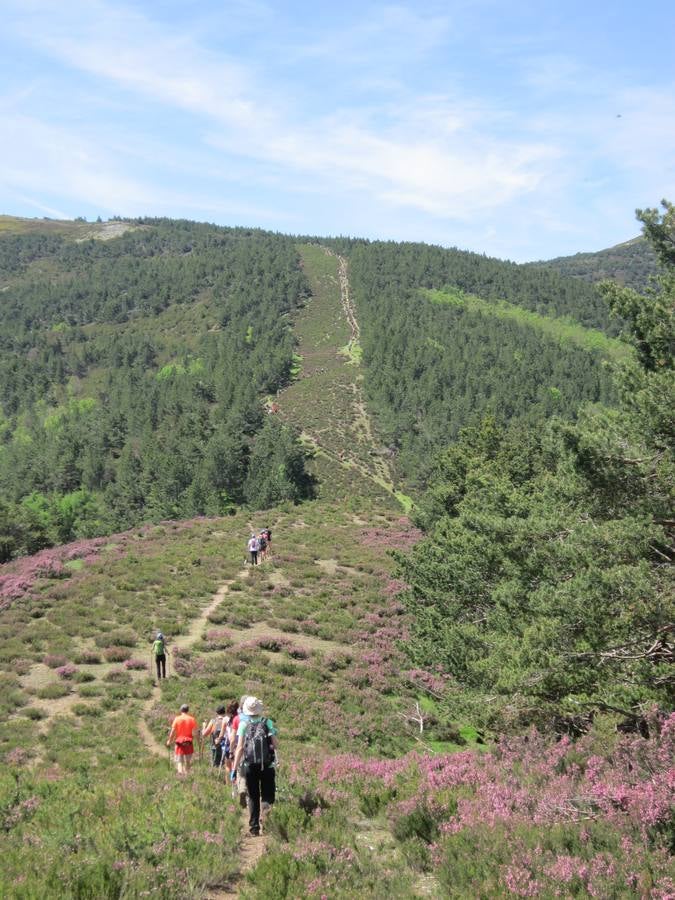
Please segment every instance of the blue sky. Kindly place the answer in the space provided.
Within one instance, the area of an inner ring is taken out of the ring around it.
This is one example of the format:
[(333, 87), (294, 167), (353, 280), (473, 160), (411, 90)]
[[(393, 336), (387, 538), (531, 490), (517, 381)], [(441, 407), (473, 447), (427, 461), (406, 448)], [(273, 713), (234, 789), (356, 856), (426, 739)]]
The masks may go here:
[(315, 235), (349, 234), (373, 238), (428, 241), (526, 261), (605, 247), (636, 235), (635, 208), (675, 198), (675, 10), (671, 2), (488, 0), (403, 3), (265, 2), (261, 0), (122, 2), (115, 0), (3, 0), (0, 39), (0, 212), (30, 216), (166, 215)]

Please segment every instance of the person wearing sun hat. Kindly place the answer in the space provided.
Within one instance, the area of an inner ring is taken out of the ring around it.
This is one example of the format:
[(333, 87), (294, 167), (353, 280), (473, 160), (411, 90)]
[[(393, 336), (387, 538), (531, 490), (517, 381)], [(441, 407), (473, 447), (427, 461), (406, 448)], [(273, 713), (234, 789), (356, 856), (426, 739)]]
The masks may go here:
[(264, 706), (262, 700), (249, 695), (243, 705), (243, 717), (237, 731), (237, 748), (233, 767), (236, 772), (243, 763), (248, 798), (249, 820), (250, 835), (259, 836), (261, 827), (261, 811), (264, 818), (274, 802), (276, 782), (275, 776), (278, 757), (277, 731), (272, 720), (263, 716)]

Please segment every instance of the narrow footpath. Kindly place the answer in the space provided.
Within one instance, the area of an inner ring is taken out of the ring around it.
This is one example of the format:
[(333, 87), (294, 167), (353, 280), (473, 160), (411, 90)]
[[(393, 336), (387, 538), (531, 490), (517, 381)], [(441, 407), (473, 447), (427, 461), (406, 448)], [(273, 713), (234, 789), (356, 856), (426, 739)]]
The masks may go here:
[[(248, 811), (244, 808), (241, 813), (242, 823), (242, 836), (238, 852), (239, 870), (234, 881), (221, 890), (209, 891), (208, 900), (221, 900), (239, 896), (239, 886), (246, 873), (254, 868), (266, 849), (266, 838), (264, 834), (256, 838), (248, 834)], [(170, 644), (171, 649), (188, 649), (199, 639), (211, 613), (215, 611), (224, 601), (229, 592), (231, 583), (248, 579), (251, 567), (245, 566), (235, 578), (230, 579), (222, 584), (213, 596), (211, 603), (201, 611), (200, 615), (192, 621), (186, 634), (176, 637)], [(138, 722), (139, 731), (143, 743), (149, 753), (165, 759), (170, 758), (171, 750), (157, 740), (147, 725), (147, 719), (152, 709), (161, 699), (161, 689), (159, 681), (155, 681), (150, 697), (143, 704)]]

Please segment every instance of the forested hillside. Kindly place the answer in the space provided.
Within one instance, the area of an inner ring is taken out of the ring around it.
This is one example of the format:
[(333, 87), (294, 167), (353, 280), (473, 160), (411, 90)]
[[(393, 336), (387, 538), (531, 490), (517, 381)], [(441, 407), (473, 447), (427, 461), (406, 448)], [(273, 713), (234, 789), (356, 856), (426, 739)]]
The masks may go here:
[[(81, 372), (46, 379), (44, 399), (37, 388), (5, 414), (3, 451), (44, 479), (30, 458), (56, 466), (61, 455), (42, 456), (65, 424), (76, 437), (78, 422), (129, 422), (129, 454), (143, 472), (144, 454), (176, 472), (203, 474), (206, 489), (237, 457), (229, 445), (203, 469), (211, 434), (184, 456), (191, 428), (216, 427), (236, 407), (248, 466), (231, 484), (252, 505), (221, 515), (137, 525), (130, 530), (44, 550), (0, 565), (0, 820), (3, 856), (0, 895), (25, 900), (142, 897), (189, 900), (309, 898), (632, 897), (671, 900), (673, 893), (673, 560), (675, 210), (644, 212), (644, 227), (664, 266), (657, 292), (647, 297), (610, 284), (603, 299), (625, 324), (626, 343), (574, 322), (517, 305), (514, 296), (487, 297), (415, 275), (404, 295), (391, 285), (393, 265), (361, 244), (365, 264), (375, 259), (393, 324), (403, 315), (402, 296), (412, 303), (410, 352), (402, 327), (395, 353), (408, 358), (399, 371), (415, 381), (415, 353), (423, 370), (425, 341), (448, 340), (477, 385), (493, 385), (495, 367), (520, 399), (527, 379), (541, 377), (535, 352), (510, 376), (507, 357), (532, 342), (571, 383), (584, 359), (593, 373), (604, 356), (614, 367), (610, 400), (542, 419), (549, 410), (485, 414), (451, 441), (441, 426), (429, 441), (425, 487), (408, 517), (367, 396), (375, 364), (365, 362), (390, 323), (366, 290), (377, 279), (364, 270), (356, 308), (349, 276), (358, 262), (319, 247), (266, 235), (171, 223), (139, 223), (110, 243), (57, 244), (22, 262), (2, 283), (15, 307), (8, 360), (46, 365), (52, 340), (64, 341), (56, 358), (72, 362), (74, 352), (151, 337), (156, 356), (128, 367), (84, 360)], [(191, 774), (177, 777), (167, 743), (175, 713), (186, 702), (200, 724), (240, 696), (260, 698), (278, 733), (275, 800), (258, 835), (197, 727)], [(110, 279), (110, 259), (143, 272), (146, 261), (168, 295), (183, 278), (185, 301), (135, 315), (156, 296), (151, 278), (137, 291), (130, 276), (106, 293), (92, 281), (81, 304), (68, 298), (65, 256), (89, 252)], [(55, 509), (65, 513), (79, 496), (114, 505), (116, 477), (105, 488), (63, 494), (51, 489), (14, 503), (34, 530)], [(271, 553), (258, 565), (242, 563), (246, 538), (264, 524), (273, 530)], [(259, 307), (282, 352), (273, 370), (257, 359)], [(311, 502), (276, 502), (305, 481), (304, 463), (318, 483)], [(169, 677), (160, 678), (149, 649), (161, 628)], [(224, 389), (247, 390), (236, 363), (259, 391), (242, 408)], [(505, 357), (477, 368), (472, 357), (503, 344)], [(141, 501), (157, 496), (155, 484), (129, 478)], [(133, 391), (128, 372), (156, 403), (159, 416)], [(421, 406), (446, 382), (430, 380), (416, 400)], [(277, 385), (272, 415), (261, 415), (263, 394)], [(191, 256), (207, 273), (203, 279), (188, 277)], [(128, 398), (129, 413), (114, 419), (116, 398)], [(149, 414), (146, 445), (133, 430)], [(269, 270), (280, 278), (281, 296), (264, 279)], [(212, 340), (233, 356), (208, 357)], [(271, 509), (252, 510), (271, 494)], [(162, 514), (139, 505), (138, 517)], [(140, 254), (146, 237), (157, 252)], [(112, 449), (112, 470), (125, 458)], [(299, 430), (305, 456), (291, 440)]]
[(308, 494), (302, 455), (291, 432), (266, 415), (261, 399), (289, 380), (295, 345), (288, 318), (309, 293), (292, 240), (266, 233), (172, 221), (146, 220), (112, 240), (79, 239), (54, 231), (6, 232), (0, 239), (0, 504), (1, 557), (82, 536), (108, 533), (141, 520), (221, 513), (241, 501), (257, 506)]
[[(590, 326), (611, 331), (608, 305), (592, 287), (549, 273), (466, 253), (418, 245), (356, 243), (349, 249), (350, 273), (362, 328), (363, 359), (367, 368), (366, 391), (385, 442), (396, 452), (399, 469), (406, 477), (417, 481), (430, 457), (469, 423), (490, 412), (501, 422), (517, 420), (533, 423), (555, 415), (572, 418), (584, 402), (613, 402), (614, 396), (610, 373), (603, 365), (603, 360), (622, 354), (620, 346)], [(420, 289), (447, 289), (443, 294)]]
[(675, 376), (673, 354), (675, 278), (675, 209), (666, 203), (663, 215), (648, 209), (640, 215), (662, 266), (657, 290), (648, 297), (607, 282), (603, 290), (610, 306), (627, 322), (637, 353), (616, 371), (617, 408), (586, 407), (575, 424), (554, 420), (537, 430), (512, 424), (505, 428), (488, 419), (462, 433), (461, 439), (438, 456), (416, 519), (428, 535), (408, 557), (399, 556), (401, 577), (411, 586), (405, 598), (414, 623), (409, 650), (412, 662), (423, 667), (438, 664), (456, 683), (446, 702), (455, 710), (464, 706), (475, 721), (521, 724), (534, 721), (548, 728), (561, 723), (584, 730), (598, 710), (611, 710), (635, 721), (648, 702), (673, 707), (673, 541)]
[(583, 280), (588, 283), (596, 283), (607, 279), (632, 288), (643, 293), (650, 281), (658, 272), (657, 258), (650, 244), (642, 236), (601, 251), (588, 253), (578, 253), (571, 256), (561, 257), (529, 264), (534, 267), (555, 271), (562, 275)]
[[(257, 507), (309, 495), (311, 487), (294, 433), (266, 410), (264, 400), (301, 375), (291, 326), (310, 291), (292, 238), (262, 232), (167, 220), (141, 220), (97, 224), (38, 222), (4, 219), (0, 241), (0, 559), (71, 539), (109, 533), (141, 521), (220, 513), (244, 503)], [(584, 401), (614, 402), (613, 387), (602, 360), (620, 355), (620, 347), (595, 329), (614, 332), (605, 302), (593, 288), (550, 272), (433, 246), (334, 240), (326, 243), (348, 254), (349, 274), (361, 324), (359, 355), (363, 351), (363, 388), (379, 432), (379, 452), (393, 455), (397, 474), (413, 485), (422, 481), (432, 455), (470, 423), (489, 411), (500, 421), (538, 422), (556, 414), (570, 420)], [(338, 404), (340, 391), (335, 383), (325, 388)], [(392, 474), (382, 470), (379, 481), (389, 484)], [(368, 451), (359, 464), (368, 466)]]

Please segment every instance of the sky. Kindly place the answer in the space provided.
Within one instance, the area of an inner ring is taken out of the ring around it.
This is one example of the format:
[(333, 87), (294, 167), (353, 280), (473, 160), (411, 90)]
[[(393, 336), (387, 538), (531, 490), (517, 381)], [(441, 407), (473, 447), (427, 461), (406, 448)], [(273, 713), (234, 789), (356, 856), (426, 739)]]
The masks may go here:
[(128, 2), (117, 0), (0, 0), (0, 213), (33, 217), (168, 216), (309, 235), (349, 235), (376, 239), (424, 241), (524, 261), (604, 248), (636, 236), (635, 209), (675, 198), (675, 6), (671, 0), (591, 0), (455, 0), (409, 3), (231, 0)]

